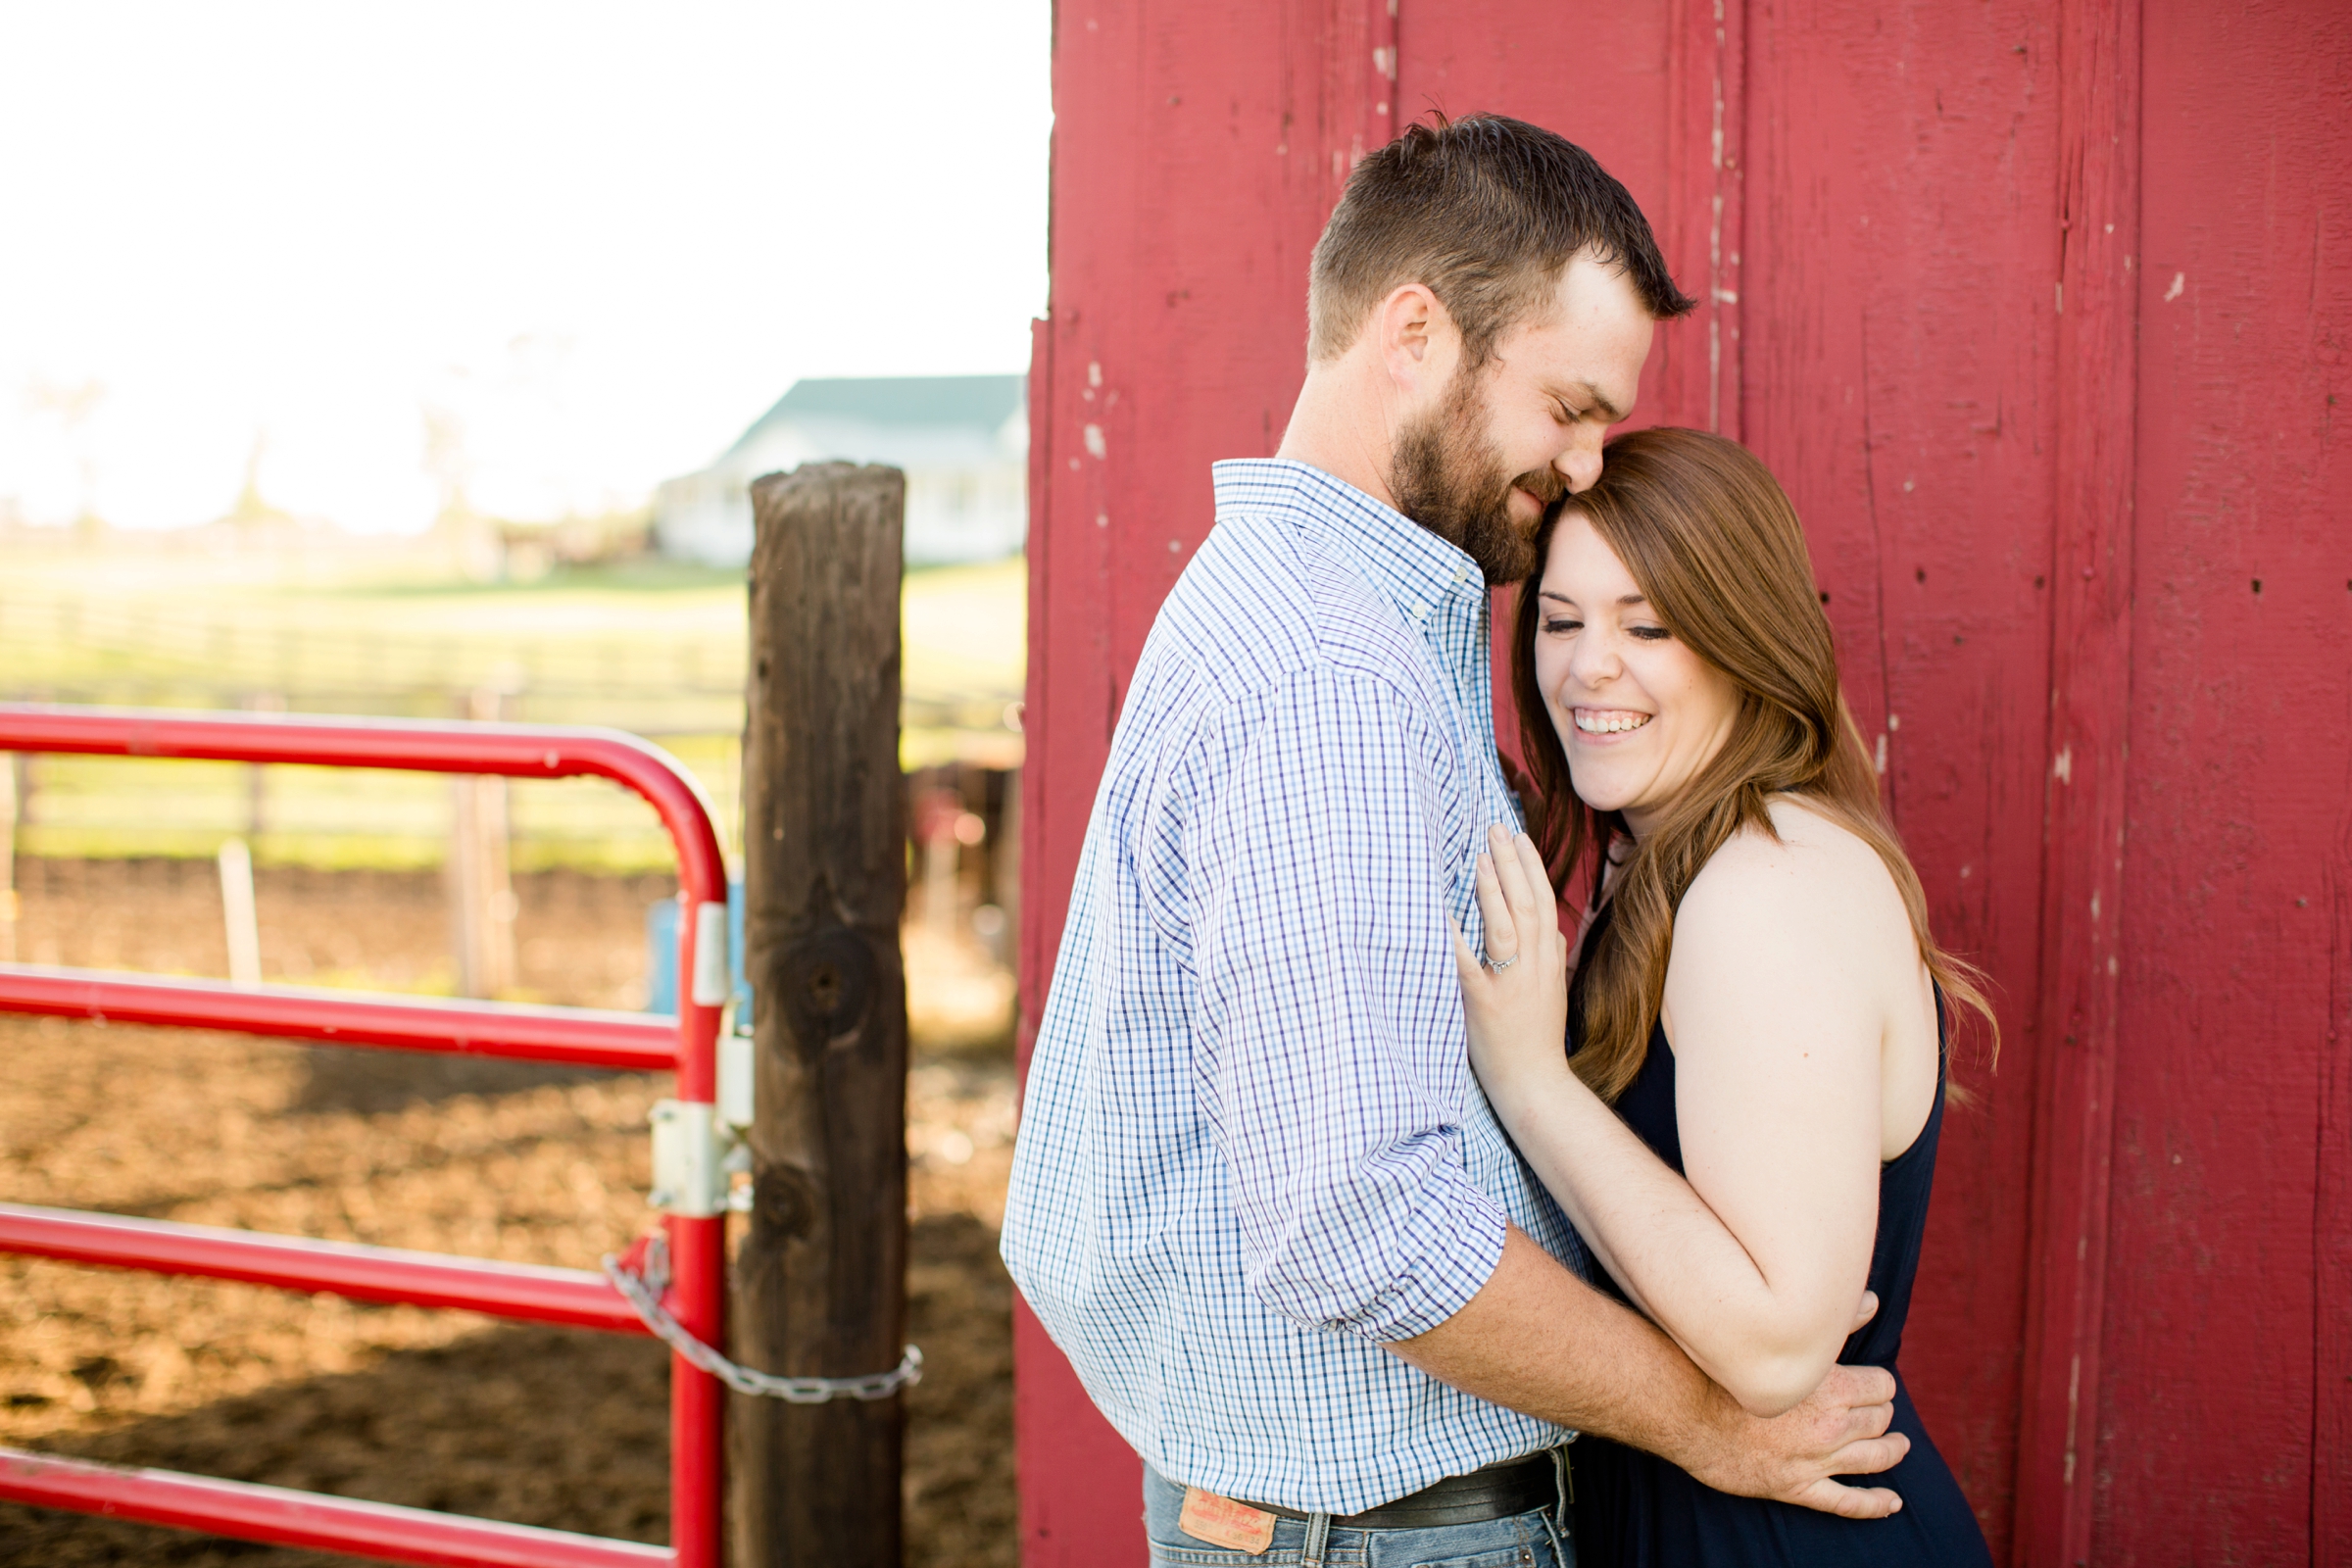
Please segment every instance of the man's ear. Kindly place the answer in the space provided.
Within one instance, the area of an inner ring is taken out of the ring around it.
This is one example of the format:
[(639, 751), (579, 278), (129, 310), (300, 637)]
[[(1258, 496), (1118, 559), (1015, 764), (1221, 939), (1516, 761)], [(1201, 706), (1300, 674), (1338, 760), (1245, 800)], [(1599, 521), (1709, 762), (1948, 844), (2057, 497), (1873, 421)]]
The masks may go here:
[(1374, 313), (1372, 326), (1385, 369), (1393, 386), (1409, 399), (1445, 384), (1450, 378), (1459, 347), (1458, 334), (1448, 313), (1428, 286), (1415, 282), (1400, 285), (1384, 298)]

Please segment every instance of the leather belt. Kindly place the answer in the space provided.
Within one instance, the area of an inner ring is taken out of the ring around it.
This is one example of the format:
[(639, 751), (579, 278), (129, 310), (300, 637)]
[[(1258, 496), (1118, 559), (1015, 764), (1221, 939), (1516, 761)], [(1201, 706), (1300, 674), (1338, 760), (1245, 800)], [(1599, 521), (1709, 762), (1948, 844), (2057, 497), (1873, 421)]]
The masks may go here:
[[(1332, 1528), (1371, 1530), (1440, 1528), (1492, 1521), (1554, 1505), (1562, 1494), (1551, 1449), (1483, 1468), (1470, 1474), (1446, 1478), (1416, 1492), (1356, 1514), (1330, 1517)], [(1267, 1503), (1248, 1504), (1289, 1520), (1310, 1518), (1306, 1512)]]

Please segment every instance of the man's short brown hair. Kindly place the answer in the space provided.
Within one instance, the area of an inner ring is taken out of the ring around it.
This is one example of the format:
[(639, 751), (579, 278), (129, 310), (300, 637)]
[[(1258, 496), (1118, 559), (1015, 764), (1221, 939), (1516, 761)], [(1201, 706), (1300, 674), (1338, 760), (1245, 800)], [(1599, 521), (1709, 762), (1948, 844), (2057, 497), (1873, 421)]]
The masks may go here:
[(1348, 350), (1374, 307), (1399, 285), (1421, 282), (1443, 303), (1462, 335), (1467, 368), (1483, 366), (1503, 332), (1543, 308), (1567, 263), (1584, 252), (1624, 271), (1653, 318), (1680, 317), (1696, 304), (1675, 286), (1646, 220), (1627, 190), (1583, 150), (1553, 132), (1513, 119), (1484, 114), (1429, 125), (1418, 123), (1357, 165), (1313, 253), (1309, 292), (1309, 359), (1321, 363)]

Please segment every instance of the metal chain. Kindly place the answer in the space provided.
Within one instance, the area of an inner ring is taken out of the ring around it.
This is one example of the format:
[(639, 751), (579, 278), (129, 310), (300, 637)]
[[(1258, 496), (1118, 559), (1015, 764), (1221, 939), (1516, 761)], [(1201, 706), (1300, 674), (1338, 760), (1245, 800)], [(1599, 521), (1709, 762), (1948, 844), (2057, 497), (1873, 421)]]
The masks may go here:
[(667, 1283), (666, 1241), (658, 1234), (648, 1238), (646, 1274), (641, 1275), (629, 1269), (617, 1254), (606, 1254), (602, 1261), (605, 1274), (653, 1333), (690, 1363), (746, 1396), (776, 1397), (797, 1404), (816, 1404), (839, 1398), (873, 1400), (887, 1397), (920, 1381), (923, 1359), (918, 1347), (907, 1346), (901, 1363), (890, 1372), (850, 1378), (782, 1377), (740, 1366), (694, 1336), (660, 1304), (659, 1294)]

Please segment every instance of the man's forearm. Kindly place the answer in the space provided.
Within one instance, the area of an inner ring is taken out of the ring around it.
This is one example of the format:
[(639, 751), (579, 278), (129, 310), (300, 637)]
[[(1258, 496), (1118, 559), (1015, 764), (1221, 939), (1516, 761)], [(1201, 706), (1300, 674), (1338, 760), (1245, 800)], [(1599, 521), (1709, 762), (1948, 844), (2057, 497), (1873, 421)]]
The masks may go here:
[(1579, 1280), (1519, 1229), (1510, 1227), (1501, 1260), (1486, 1286), (1461, 1310), (1434, 1331), (1385, 1347), (1433, 1377), (1493, 1402), (1558, 1425), (1599, 1434), (1688, 1464), (1709, 1428), (1707, 1410), (1722, 1396), (1667, 1336), (1650, 1323)]

